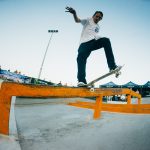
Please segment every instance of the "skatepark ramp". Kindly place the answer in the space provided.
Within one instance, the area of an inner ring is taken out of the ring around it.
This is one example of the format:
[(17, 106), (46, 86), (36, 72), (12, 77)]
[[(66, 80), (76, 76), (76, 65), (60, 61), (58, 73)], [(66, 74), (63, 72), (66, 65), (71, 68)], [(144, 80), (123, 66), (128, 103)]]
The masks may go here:
[[(11, 102), (12, 96), (27, 97), (42, 97), (40, 98), (47, 97), (55, 97), (64, 98), (85, 97), (96, 97), (96, 101), (93, 102), (95, 103), (88, 103), (82, 102), (70, 103), (68, 102), (69, 105), (73, 105), (75, 106), (93, 109), (94, 113), (93, 114), (93, 118), (96, 119), (100, 118), (101, 114), (101, 110), (113, 111), (117, 112), (136, 113), (150, 113), (150, 105), (146, 104), (141, 104), (141, 95), (129, 89), (115, 88), (116, 89), (110, 88), (106, 89), (102, 88), (99, 88), (92, 90), (89, 88), (68, 87), (58, 87), (43, 85), (39, 85), (25, 84), (10, 82), (2, 82), (0, 88), (0, 134), (4, 134), (8, 135), (9, 133), (9, 124), (10, 112)], [(121, 95), (124, 94), (127, 96), (127, 104), (125, 105), (103, 104), (102, 101), (103, 97), (106, 96), (117, 95)], [(138, 104), (135, 105), (131, 104), (131, 96), (135, 96), (138, 100)]]

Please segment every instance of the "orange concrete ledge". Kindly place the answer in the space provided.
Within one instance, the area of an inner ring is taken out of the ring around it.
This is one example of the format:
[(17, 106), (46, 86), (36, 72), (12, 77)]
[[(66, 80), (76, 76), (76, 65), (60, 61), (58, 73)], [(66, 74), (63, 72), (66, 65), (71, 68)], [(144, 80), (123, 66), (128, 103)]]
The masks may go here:
[[(118, 112), (123, 113), (129, 113), (144, 114), (150, 114), (150, 104), (105, 104), (103, 103), (101, 107), (101, 110), (104, 111)], [(67, 105), (75, 106), (78, 107), (91, 109), (95, 109), (95, 103), (93, 102), (84, 102), (79, 101), (75, 102), (71, 102)]]
[(117, 95), (126, 94), (127, 96), (128, 105), (130, 105), (131, 101), (131, 96), (137, 97), (138, 99), (138, 105), (140, 105), (141, 99), (141, 95), (136, 93), (133, 91), (128, 89), (124, 89), (116, 88), (117, 89), (110, 88), (106, 89), (102, 88), (95, 89), (94, 91), (89, 88), (85, 88), (65, 87), (56, 87), (41, 85), (22, 84), (10, 82), (4, 82), (1, 84), (0, 93), (0, 133), (9, 135), (9, 118), (10, 114), (11, 100), (12, 96), (34, 97), (69, 97), (67, 98), (74, 97), (96, 97), (96, 102), (95, 102), (93, 107), (94, 111), (93, 118), (96, 119), (100, 118), (102, 108), (103, 108), (102, 102), (103, 96)]

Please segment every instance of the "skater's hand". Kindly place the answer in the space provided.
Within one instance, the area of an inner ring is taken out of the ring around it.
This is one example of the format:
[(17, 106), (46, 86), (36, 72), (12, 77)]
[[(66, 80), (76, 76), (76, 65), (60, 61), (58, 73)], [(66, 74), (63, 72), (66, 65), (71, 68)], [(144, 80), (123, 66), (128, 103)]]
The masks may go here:
[(74, 19), (76, 23), (80, 23), (81, 21), (79, 17), (78, 19), (78, 17), (75, 10), (72, 8), (67, 6), (66, 9), (65, 13), (66, 12), (70, 12), (69, 13), (73, 14)]
[(73, 14), (76, 14), (76, 11), (72, 8), (67, 6), (65, 9), (67, 10), (64, 12), (69, 12)]

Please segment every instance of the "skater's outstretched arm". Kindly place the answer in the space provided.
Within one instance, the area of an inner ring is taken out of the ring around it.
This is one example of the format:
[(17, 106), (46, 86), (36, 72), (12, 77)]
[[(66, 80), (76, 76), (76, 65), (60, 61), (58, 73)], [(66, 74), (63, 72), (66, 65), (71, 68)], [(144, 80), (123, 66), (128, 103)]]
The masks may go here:
[(79, 17), (77, 16), (76, 11), (72, 8), (67, 6), (66, 9), (65, 13), (66, 12), (70, 12), (69, 13), (73, 14), (74, 19), (76, 23), (80, 23), (81, 21)]

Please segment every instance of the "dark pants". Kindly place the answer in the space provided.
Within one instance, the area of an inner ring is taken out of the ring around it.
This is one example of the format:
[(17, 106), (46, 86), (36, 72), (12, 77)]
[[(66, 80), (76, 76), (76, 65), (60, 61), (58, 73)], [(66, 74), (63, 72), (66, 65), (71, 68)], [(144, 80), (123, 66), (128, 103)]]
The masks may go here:
[(111, 69), (115, 67), (116, 66), (113, 53), (110, 41), (108, 38), (101, 38), (97, 40), (93, 40), (83, 43), (79, 46), (77, 60), (78, 72), (77, 77), (79, 82), (82, 82), (87, 83), (85, 78), (86, 76), (86, 63), (87, 59), (92, 51), (102, 48), (104, 48), (107, 61), (108, 67)]

